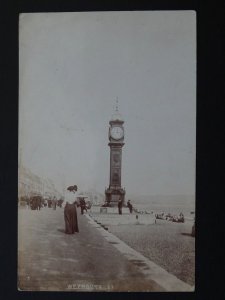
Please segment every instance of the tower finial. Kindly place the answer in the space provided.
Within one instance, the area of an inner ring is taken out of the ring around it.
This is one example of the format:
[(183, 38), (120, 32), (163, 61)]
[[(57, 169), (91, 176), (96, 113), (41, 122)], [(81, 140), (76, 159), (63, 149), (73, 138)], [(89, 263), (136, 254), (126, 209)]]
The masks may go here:
[(116, 98), (116, 112), (118, 112), (118, 95)]

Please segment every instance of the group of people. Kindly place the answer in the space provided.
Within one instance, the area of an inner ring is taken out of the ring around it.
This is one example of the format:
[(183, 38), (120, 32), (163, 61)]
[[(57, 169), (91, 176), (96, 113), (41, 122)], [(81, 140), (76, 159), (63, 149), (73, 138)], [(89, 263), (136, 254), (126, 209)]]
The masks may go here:
[[(121, 198), (119, 198), (118, 205), (118, 212), (121, 216), (122, 212), (123, 203)], [(130, 200), (128, 200), (127, 205), (127, 206), (129, 209), (130, 213), (134, 212), (133, 211), (133, 205), (132, 205)]]
[[(75, 195), (77, 191), (77, 186), (75, 185), (67, 188), (67, 192), (65, 196), (65, 200), (63, 203), (64, 211), (65, 229), (65, 233), (68, 234), (74, 234), (75, 232), (79, 232), (77, 217), (76, 200)], [(83, 215), (85, 209), (87, 213), (87, 209), (85, 201), (82, 197), (79, 202), (79, 206), (81, 207), (81, 214)], [(121, 216), (122, 212), (123, 202), (121, 198), (119, 198), (118, 205), (118, 212)], [(133, 211), (133, 205), (132, 205), (130, 200), (128, 200), (127, 205), (129, 209), (130, 213), (134, 212)]]

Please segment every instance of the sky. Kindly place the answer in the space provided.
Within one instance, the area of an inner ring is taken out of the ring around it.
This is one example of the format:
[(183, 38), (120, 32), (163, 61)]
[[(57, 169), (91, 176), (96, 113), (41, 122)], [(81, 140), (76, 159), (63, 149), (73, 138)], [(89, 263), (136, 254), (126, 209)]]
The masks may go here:
[(118, 108), (124, 120), (125, 136), (122, 158), (122, 185), (130, 195), (170, 195), (177, 194), (194, 195), (195, 191), (196, 118), (196, 16), (194, 11), (135, 11), (133, 12), (86, 12), (64, 13), (24, 13), (20, 15), (19, 30), (19, 152), (23, 165), (39, 176), (51, 179), (60, 192), (64, 186), (76, 184), (80, 190), (94, 189), (102, 193), (109, 184), (109, 156), (108, 135), (109, 121), (115, 109), (118, 96)]

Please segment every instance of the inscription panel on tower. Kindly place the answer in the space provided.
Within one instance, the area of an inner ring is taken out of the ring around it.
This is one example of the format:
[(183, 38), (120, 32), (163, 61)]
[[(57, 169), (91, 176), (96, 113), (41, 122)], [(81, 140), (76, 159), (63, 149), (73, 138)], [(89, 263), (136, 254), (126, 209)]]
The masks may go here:
[(119, 148), (115, 149), (112, 149), (111, 156), (111, 185), (115, 185), (120, 186), (121, 182), (121, 149), (117, 149)]
[(114, 185), (120, 185), (120, 169), (113, 168), (112, 171), (111, 179), (112, 178), (111, 184)]
[(121, 151), (119, 150), (113, 150), (112, 153), (112, 159), (111, 163), (112, 167), (120, 167), (121, 163)]

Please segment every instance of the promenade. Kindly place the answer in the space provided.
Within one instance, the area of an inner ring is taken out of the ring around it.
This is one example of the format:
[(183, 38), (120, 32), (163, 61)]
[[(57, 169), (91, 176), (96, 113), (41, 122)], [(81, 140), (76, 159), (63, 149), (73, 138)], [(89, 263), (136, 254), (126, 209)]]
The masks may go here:
[(54, 210), (50, 208), (43, 208), (39, 211), (22, 208), (18, 212), (18, 286), (19, 290), (40, 291), (140, 291), (192, 291), (191, 287), (167, 272), (125, 244), (98, 224), (88, 215), (80, 215), (80, 211), (78, 210), (79, 233), (72, 235), (66, 235), (64, 232), (64, 221), (63, 210), (61, 207)]

